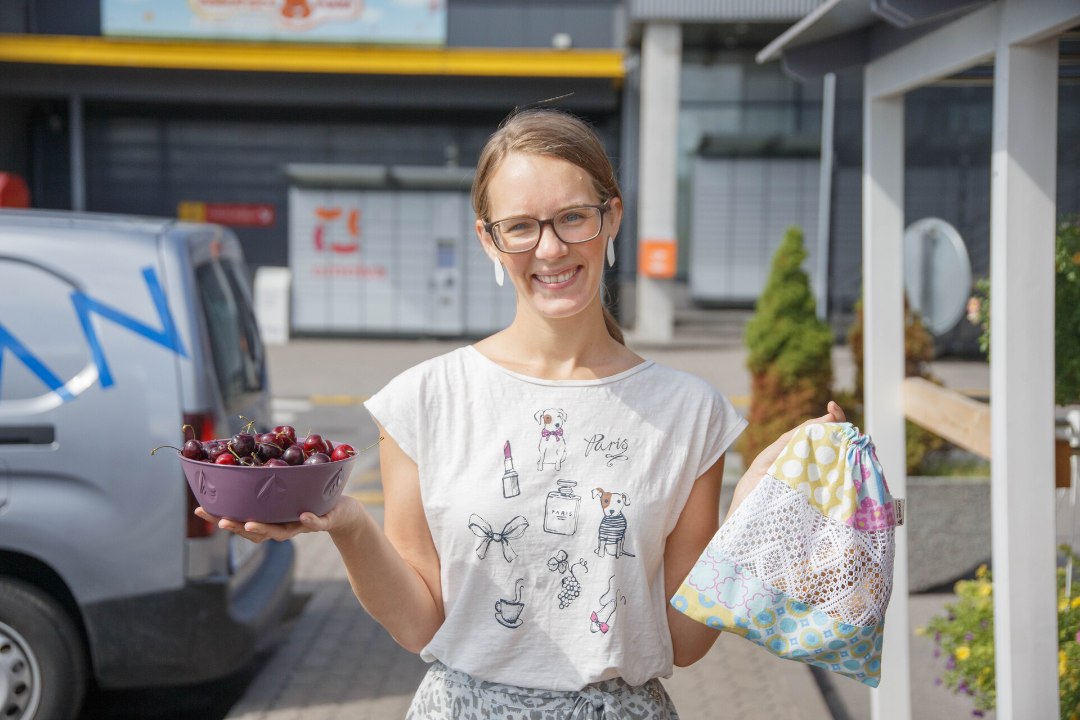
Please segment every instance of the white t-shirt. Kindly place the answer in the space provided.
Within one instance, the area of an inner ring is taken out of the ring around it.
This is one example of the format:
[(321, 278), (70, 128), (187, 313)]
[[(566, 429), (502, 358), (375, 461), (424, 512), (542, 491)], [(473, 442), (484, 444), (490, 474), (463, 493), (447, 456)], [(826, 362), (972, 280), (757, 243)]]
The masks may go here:
[(595, 380), (548, 381), (510, 372), (468, 345), (403, 372), (364, 405), (418, 467), (422, 499), (440, 562), (446, 620), (420, 655), (484, 680), (533, 688), (576, 691), (589, 683), (620, 676), (633, 685), (671, 674), (673, 656), (667, 620), (662, 553), (695, 481), (718, 460), (747, 423), (721, 394), (700, 378), (646, 361), (617, 375)]

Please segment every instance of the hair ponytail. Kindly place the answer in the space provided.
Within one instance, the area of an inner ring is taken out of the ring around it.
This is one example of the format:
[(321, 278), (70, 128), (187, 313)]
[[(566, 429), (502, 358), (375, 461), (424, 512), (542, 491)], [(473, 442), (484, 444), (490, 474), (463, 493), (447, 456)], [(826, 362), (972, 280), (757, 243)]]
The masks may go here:
[(603, 318), (608, 334), (619, 343), (625, 346), (625, 340), (622, 330), (612, 312), (611, 312), (605, 304), (603, 307)]

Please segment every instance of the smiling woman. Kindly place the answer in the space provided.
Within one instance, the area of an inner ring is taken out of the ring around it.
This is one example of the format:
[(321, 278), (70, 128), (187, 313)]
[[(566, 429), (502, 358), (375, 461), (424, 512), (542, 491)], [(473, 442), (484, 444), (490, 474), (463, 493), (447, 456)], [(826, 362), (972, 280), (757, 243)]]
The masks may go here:
[[(480, 155), (472, 193), (477, 238), (494, 267), (496, 283), (510, 277), (517, 307), (509, 326), (484, 339), (404, 371), (365, 403), (385, 438), (380, 446), (385, 528), (380, 528), (356, 499), (345, 496), (322, 518), (305, 512), (297, 523), (274, 525), (220, 521), (220, 526), (256, 541), (288, 538), (299, 532), (329, 531), (343, 559), (356, 597), (397, 642), (432, 664), (412, 702), (408, 717), (439, 720), (499, 717), (551, 719), (582, 715), (654, 720), (679, 717), (659, 679), (705, 655), (719, 633), (680, 614), (667, 604), (717, 528), (724, 453), (746, 425), (729, 401), (703, 380), (642, 358), (626, 346), (616, 320), (603, 305), (602, 284), (625, 208), (610, 160), (590, 126), (574, 116), (556, 110), (530, 110), (511, 115), (491, 137)], [(780, 445), (756, 460), (748, 475), (757, 475), (774, 460)], [(836, 405), (824, 419), (844, 419)]]

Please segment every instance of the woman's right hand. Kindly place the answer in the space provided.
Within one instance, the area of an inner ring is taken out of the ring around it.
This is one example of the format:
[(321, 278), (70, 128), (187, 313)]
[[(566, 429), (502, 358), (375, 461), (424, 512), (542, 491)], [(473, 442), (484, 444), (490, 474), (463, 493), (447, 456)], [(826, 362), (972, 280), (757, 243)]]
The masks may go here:
[(215, 525), (220, 529), (228, 531), (259, 544), (266, 540), (283, 541), (307, 532), (331, 532), (352, 527), (359, 522), (364, 511), (359, 501), (345, 494), (323, 517), (309, 512), (302, 513), (297, 521), (285, 523), (263, 523), (252, 521), (242, 522), (213, 515), (200, 506), (193, 512), (200, 518)]

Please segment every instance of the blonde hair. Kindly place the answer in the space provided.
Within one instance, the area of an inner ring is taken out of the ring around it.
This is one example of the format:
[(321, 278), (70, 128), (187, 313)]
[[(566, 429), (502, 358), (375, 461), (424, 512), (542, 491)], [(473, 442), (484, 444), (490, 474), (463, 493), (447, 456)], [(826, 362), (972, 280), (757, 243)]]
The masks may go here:
[[(491, 220), (488, 190), (492, 176), (508, 154), (515, 152), (554, 157), (567, 161), (586, 171), (592, 181), (600, 202), (604, 203), (613, 198), (622, 198), (613, 166), (601, 142), (591, 127), (582, 120), (566, 112), (552, 109), (530, 109), (510, 114), (490, 137), (481, 152), (471, 192), (472, 205), (477, 217), (487, 222)], [(604, 320), (607, 331), (618, 343), (625, 344), (622, 331), (608, 307), (602, 302)]]

